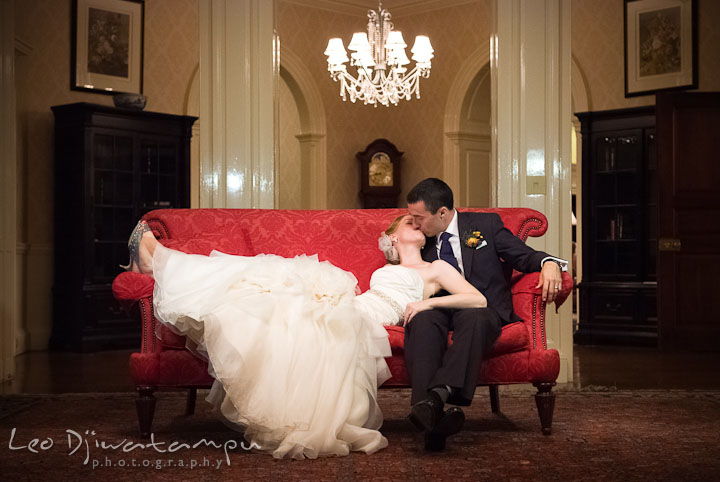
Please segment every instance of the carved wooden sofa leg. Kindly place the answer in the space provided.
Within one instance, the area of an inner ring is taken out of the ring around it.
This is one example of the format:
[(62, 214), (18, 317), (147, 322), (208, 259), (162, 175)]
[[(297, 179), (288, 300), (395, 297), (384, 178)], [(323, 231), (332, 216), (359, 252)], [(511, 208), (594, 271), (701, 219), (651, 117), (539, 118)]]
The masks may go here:
[(539, 390), (535, 395), (535, 399), (541, 424), (543, 435), (550, 435), (551, 431), (553, 416), (555, 401), (555, 393), (552, 392), (552, 388), (555, 384), (555, 382), (542, 382), (532, 384)]
[(156, 399), (153, 394), (156, 388), (152, 387), (137, 387), (138, 397), (136, 400), (136, 406), (139, 425), (141, 438), (149, 438), (156, 404)]
[(196, 405), (197, 389), (195, 388), (189, 388), (188, 391), (186, 406), (185, 415), (189, 416), (194, 414), (195, 406)]
[(499, 413), (500, 411), (499, 398), (499, 394), (498, 385), (489, 385), (489, 389), (491, 406), (492, 413)]

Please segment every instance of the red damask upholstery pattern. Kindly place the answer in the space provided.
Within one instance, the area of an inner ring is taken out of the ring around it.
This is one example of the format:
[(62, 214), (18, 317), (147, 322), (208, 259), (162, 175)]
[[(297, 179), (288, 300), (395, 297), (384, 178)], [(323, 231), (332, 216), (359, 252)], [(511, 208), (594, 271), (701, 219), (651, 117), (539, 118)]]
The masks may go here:
[[(403, 209), (353, 210), (264, 210), (256, 209), (240, 210), (218, 209), (179, 209), (151, 211), (144, 217), (159, 240), (192, 240), (193, 245), (187, 245), (183, 251), (206, 255), (212, 248), (231, 254), (252, 255), (262, 253), (290, 257), (301, 254), (318, 254), (320, 260), (327, 260), (339, 267), (353, 273), (358, 278), (360, 289), (367, 290), (371, 273), (384, 264), (384, 257), (377, 247), (377, 238), (393, 219), (407, 212)], [(507, 228), (524, 240), (529, 236), (541, 236), (547, 229), (547, 222), (543, 215), (534, 210), (525, 208), (500, 208), (496, 209), (467, 209), (473, 212), (495, 212), (500, 214)], [(217, 240), (217, 246), (211, 246)]]
[[(362, 290), (368, 289), (371, 274), (386, 262), (377, 247), (378, 235), (398, 216), (406, 214), (406, 209), (351, 210), (174, 209), (152, 211), (143, 216), (162, 245), (189, 253), (208, 255), (212, 250), (238, 255), (275, 254), (287, 257), (317, 254), (321, 261), (326, 260), (355, 275)], [(130, 359), (131, 376), (139, 390), (187, 387), (209, 387), (212, 383), (206, 363), (185, 348), (186, 339), (157, 324), (152, 307), (152, 293), (154, 282), (150, 277), (127, 271), (116, 277), (113, 283), (114, 296), (126, 307), (139, 314), (142, 324), (142, 343), (140, 353), (133, 353)], [(558, 376), (560, 364), (557, 350), (547, 349), (545, 334), (545, 304), (537, 286), (539, 273), (525, 274), (514, 272), (511, 281), (514, 311), (524, 320), (505, 326), (490, 355), (482, 364), (477, 384), (490, 385), (518, 383), (553, 384)], [(542, 236), (548, 228), (545, 216), (535, 210), (524, 208), (498, 208), (494, 209), (467, 209), (467, 211), (498, 213), (508, 229), (524, 241), (530, 236)], [(409, 386), (404, 357), (404, 329), (400, 327), (387, 327), (393, 356), (387, 359), (393, 377), (383, 385), (388, 387)], [(572, 289), (571, 277), (563, 272), (563, 285), (555, 305), (562, 305)]]

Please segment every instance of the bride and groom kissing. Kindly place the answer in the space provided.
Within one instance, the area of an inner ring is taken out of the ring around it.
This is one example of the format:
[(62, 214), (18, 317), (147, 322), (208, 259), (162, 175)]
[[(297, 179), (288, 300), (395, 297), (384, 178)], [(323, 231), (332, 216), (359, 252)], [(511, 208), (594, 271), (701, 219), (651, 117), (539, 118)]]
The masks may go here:
[[(385, 325), (405, 324), (405, 354), (412, 390), (409, 420), (425, 433), (427, 450), (442, 450), (446, 437), (460, 430), (465, 416), (459, 407), (471, 403), (480, 362), (500, 333), (502, 325), (519, 319), (513, 312), (503, 264), (523, 272), (539, 271), (545, 299), (552, 302), (560, 285), (560, 266), (563, 262), (528, 247), (505, 228), (496, 214), (460, 213), (454, 209), (451, 189), (439, 179), (426, 179), (408, 193), (408, 214), (395, 219), (380, 237), (379, 246), (389, 263), (373, 273), (368, 291), (356, 296), (357, 281), (353, 275), (309, 255), (289, 259), (271, 255), (243, 257), (214, 252), (209, 256), (191, 255), (165, 248), (156, 241), (146, 224), (140, 222), (130, 238), (131, 269), (154, 276), (154, 313), (163, 324), (197, 343), (197, 352), (206, 357), (215, 382), (208, 398), (226, 420), (243, 431), (245, 439), (276, 457), (310, 458), (327, 455), (347, 455), (351, 449), (371, 453), (387, 446), (387, 440), (379, 431), (383, 417), (377, 402), (377, 389), (390, 375), (385, 359), (391, 353)], [(449, 330), (453, 332), (453, 345), (447, 344)], [(445, 403), (456, 406), (445, 410)]]

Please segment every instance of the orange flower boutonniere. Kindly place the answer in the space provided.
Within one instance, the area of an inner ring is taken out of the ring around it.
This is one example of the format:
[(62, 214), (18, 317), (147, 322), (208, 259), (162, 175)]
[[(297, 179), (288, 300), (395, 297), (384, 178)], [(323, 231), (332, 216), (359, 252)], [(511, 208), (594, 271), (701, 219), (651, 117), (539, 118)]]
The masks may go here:
[(474, 230), (466, 233), (463, 237), (463, 241), (464, 245), (470, 248), (475, 249), (479, 249), (487, 245), (487, 242), (482, 234), (480, 230)]

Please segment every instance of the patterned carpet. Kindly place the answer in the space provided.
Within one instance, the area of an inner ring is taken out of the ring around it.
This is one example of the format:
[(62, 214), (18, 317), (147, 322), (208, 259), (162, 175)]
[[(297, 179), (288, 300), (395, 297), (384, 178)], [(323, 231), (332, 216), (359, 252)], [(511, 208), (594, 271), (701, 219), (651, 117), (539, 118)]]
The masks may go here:
[[(134, 481), (139, 479), (156, 481), (213, 480), (398, 480), (609, 481), (708, 481), (720, 479), (720, 391), (611, 391), (593, 387), (579, 391), (558, 391), (552, 436), (542, 436), (531, 391), (501, 392), (502, 415), (491, 414), (486, 389), (480, 389), (473, 404), (466, 412), (468, 419), (464, 431), (451, 439), (445, 453), (424, 453), (421, 437), (404, 418), (408, 410), (409, 394), (408, 390), (380, 390), (380, 404), (387, 418), (382, 432), (389, 438), (389, 448), (372, 455), (355, 454), (345, 457), (298, 461), (273, 459), (265, 454), (241, 449), (241, 437), (217, 420), (199, 393), (196, 415), (183, 417), (184, 403), (183, 393), (160, 393), (154, 426), (157, 448), (131, 445), (145, 442), (138, 438), (133, 393), (0, 396), (0, 480), (33, 480), (73, 481), (90, 480)], [(130, 443), (121, 447), (115, 448), (124, 440)], [(219, 446), (205, 446), (203, 441)]]

